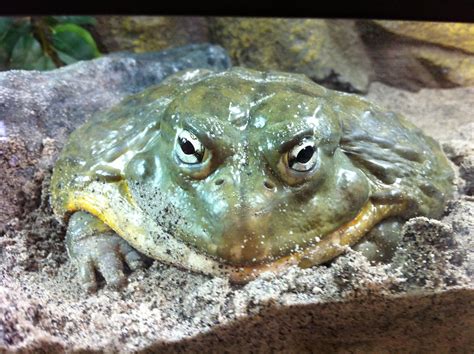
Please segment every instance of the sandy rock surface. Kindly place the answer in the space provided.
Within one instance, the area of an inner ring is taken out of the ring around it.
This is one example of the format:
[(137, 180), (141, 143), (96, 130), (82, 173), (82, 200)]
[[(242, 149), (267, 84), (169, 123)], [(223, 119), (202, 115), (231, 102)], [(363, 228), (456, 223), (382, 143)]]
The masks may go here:
[[(369, 92), (370, 99), (401, 112), (441, 142), (456, 171), (457, 192), (454, 200), (447, 206), (445, 216), (439, 221), (421, 217), (412, 219), (405, 225), (403, 242), (391, 264), (371, 265), (358, 253), (350, 250), (331, 264), (307, 269), (291, 268), (281, 275), (267, 274), (243, 286), (231, 285), (227, 279), (191, 273), (155, 262), (147, 269), (131, 273), (127, 287), (120, 292), (103, 285), (97, 293), (90, 295), (81, 290), (73, 267), (68, 260), (64, 245), (64, 229), (53, 217), (48, 201), (49, 178), (54, 159), (70, 128), (55, 138), (39, 128), (40, 146), (32, 160), (26, 137), (4, 136), (1, 141), (2, 163), (2, 190), (22, 191), (24, 203), (34, 202), (4, 221), (0, 238), (0, 350), (22, 352), (40, 350), (47, 352), (103, 351), (224, 352), (374, 352), (389, 351), (442, 352), (472, 352), (474, 348), (474, 268), (474, 199), (472, 195), (473, 126), (474, 88), (424, 90), (414, 94), (374, 83)], [(32, 97), (22, 108), (34, 110), (36, 100)], [(82, 84), (90, 88), (95, 85), (90, 77)], [(104, 102), (105, 107), (119, 99), (118, 95)], [(43, 118), (46, 125), (54, 117), (47, 114)], [(27, 179), (35, 188), (25, 188)], [(68, 115), (62, 115), (56, 122), (64, 121)], [(21, 89), (32, 93), (25, 84)], [(20, 175), (29, 169), (32, 174)], [(14, 110), (10, 120), (15, 121)], [(18, 177), (14, 171), (22, 171)]]

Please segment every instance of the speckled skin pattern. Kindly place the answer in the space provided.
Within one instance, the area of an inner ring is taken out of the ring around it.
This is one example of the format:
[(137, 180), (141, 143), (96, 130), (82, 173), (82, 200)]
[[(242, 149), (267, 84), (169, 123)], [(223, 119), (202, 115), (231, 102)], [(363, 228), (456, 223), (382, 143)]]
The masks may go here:
[(453, 173), (445, 156), (436, 142), (397, 114), (385, 111), (359, 97), (325, 89), (301, 75), (234, 68), (221, 74), (199, 69), (176, 74), (159, 85), (127, 98), (114, 108), (96, 116), (72, 134), (54, 168), (51, 201), (56, 214), (69, 223), (67, 242), (69, 255), (77, 263), (84, 285), (89, 288), (95, 288), (94, 270), (99, 270), (109, 283), (120, 285), (124, 282), (123, 261), (133, 270), (142, 263), (135, 249), (150, 257), (185, 268), (210, 274), (224, 274), (236, 281), (246, 281), (267, 270), (274, 271), (293, 263), (305, 267), (326, 262), (340, 254), (349, 246), (355, 245), (372, 260), (387, 259), (396, 247), (401, 221), (416, 215), (439, 217), (452, 191)]

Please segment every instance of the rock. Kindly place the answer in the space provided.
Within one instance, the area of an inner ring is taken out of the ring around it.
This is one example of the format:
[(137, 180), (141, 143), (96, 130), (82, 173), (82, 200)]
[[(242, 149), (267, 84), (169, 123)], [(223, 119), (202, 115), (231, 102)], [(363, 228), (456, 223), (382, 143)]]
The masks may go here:
[(124, 50), (139, 52), (162, 49), (190, 43), (211, 41), (219, 44), (228, 50), (232, 58), (237, 64), (263, 70), (271, 69), (303, 73), (317, 82), (332, 88), (349, 92), (366, 92), (369, 83), (377, 81), (400, 88), (415, 91), (425, 88), (446, 88), (474, 85), (474, 24), (462, 23), (443, 23), (412, 21), (293, 19), (274, 18), (184, 17), (168, 16), (99, 16), (94, 31), (99, 43), (108, 51)]
[[(43, 179), (45, 166), (38, 165), (44, 157), (45, 139), (50, 138), (55, 141), (47, 143), (59, 151), (70, 132), (82, 123), (95, 112), (113, 106), (125, 96), (142, 90), (147, 87), (158, 83), (171, 74), (187, 68), (208, 68), (216, 70), (222, 70), (230, 66), (230, 61), (223, 49), (217, 46), (203, 44), (183, 47), (157, 53), (137, 54), (119, 53), (90, 61), (85, 61), (47, 72), (13, 70), (0, 73), (0, 179), (5, 182), (0, 185), (0, 232), (6, 222), (13, 217), (22, 215), (38, 206), (40, 181)], [(52, 167), (53, 156), (47, 164), (46, 169)]]
[(375, 82), (371, 84), (367, 99), (377, 103), (386, 108), (401, 113), (429, 135), (442, 142), (454, 139), (459, 139), (463, 141), (472, 141), (473, 136), (472, 109), (474, 106), (474, 87), (443, 89), (430, 89), (426, 88), (414, 93), (402, 90), (383, 84)]
[(466, 23), (445, 23), (433, 22), (411, 21), (396, 21), (378, 20), (373, 22), (375, 22), (386, 30), (398, 35), (430, 43), (449, 48), (455, 48), (474, 55), (474, 25)]
[(464, 283), (469, 280), (459, 277), (459, 265), (465, 263), (466, 251), (460, 248), (453, 231), (452, 227), (437, 220), (430, 219), (423, 217), (418, 217), (410, 220), (404, 225), (402, 243), (404, 247), (399, 247), (394, 257), (392, 266), (395, 268), (399, 267), (405, 279), (403, 286), (407, 287), (436, 289), (445, 287), (447, 285), (458, 285), (458, 282)]
[(209, 28), (212, 40), (227, 49), (234, 62), (247, 67), (263, 70), (271, 69), (301, 73), (305, 74), (316, 82), (324, 84), (329, 87), (346, 91), (366, 92), (372, 72), (369, 59), (354, 27), (354, 21), (345, 20), (287, 19), (267, 18), (218, 18), (209, 19)]
[(398, 21), (357, 21), (357, 28), (371, 58), (375, 72), (375, 80), (394, 86), (415, 91), (423, 87), (444, 88), (474, 85), (474, 25), (470, 24), (437, 23)]
[(178, 46), (188, 45), (186, 44), (209, 42), (209, 37), (206, 19), (202, 17), (188, 16), (184, 17), (172, 16), (96, 16), (97, 24), (95, 27), (95, 33), (98, 40), (105, 48), (108, 52), (121, 51), (130, 51), (138, 53), (162, 50)]
[(30, 141), (18, 136), (0, 138), (0, 177), (2, 181), (0, 188), (0, 229), (0, 235), (5, 232), (6, 223), (15, 217), (22, 218), (40, 205), (41, 189), (41, 184), (47, 173), (46, 171), (52, 168), (51, 152), (47, 150), (51, 146), (54, 150), (54, 156), (58, 153), (54, 141), (47, 139), (38, 142)]
[(156, 53), (136, 54), (118, 53), (91, 61), (85, 61), (47, 72), (27, 71), (14, 70), (0, 73), (0, 119), (4, 136), (21, 135), (30, 141), (39, 141), (46, 137), (51, 137), (58, 141), (62, 142), (68, 133), (83, 122), (95, 112), (113, 106), (125, 96), (138, 92), (149, 86), (157, 84), (169, 75), (186, 68), (209, 68), (222, 71), (230, 66), (230, 62), (222, 47), (205, 45), (192, 45)]
[(457, 200), (450, 203), (447, 209), (449, 213), (443, 220), (445, 224), (450, 225), (451, 226), (456, 237), (455, 241), (459, 244), (459, 248), (465, 251), (466, 258), (464, 261), (466, 265), (467, 275), (471, 281), (474, 279), (474, 198), (470, 196), (465, 196)]

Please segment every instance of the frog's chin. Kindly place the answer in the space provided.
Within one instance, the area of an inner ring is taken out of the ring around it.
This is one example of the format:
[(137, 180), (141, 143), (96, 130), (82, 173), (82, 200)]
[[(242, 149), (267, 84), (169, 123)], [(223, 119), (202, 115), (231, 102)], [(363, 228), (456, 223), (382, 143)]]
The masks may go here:
[(255, 278), (265, 272), (277, 273), (292, 266), (298, 266), (301, 268), (306, 268), (327, 262), (346, 251), (348, 247), (356, 243), (379, 222), (388, 217), (399, 214), (405, 209), (405, 204), (374, 204), (369, 200), (364, 206), (356, 217), (329, 234), (325, 236), (316, 244), (294, 252), (288, 255), (277, 258), (274, 257), (265, 259), (249, 264), (235, 264), (223, 259), (216, 259), (219, 263), (218, 272), (209, 272), (205, 270), (200, 270), (205, 273), (218, 274), (224, 274), (229, 277), (232, 282), (239, 283), (245, 283)]
[[(232, 282), (246, 282), (267, 271), (275, 272), (293, 265), (307, 267), (326, 262), (344, 252), (347, 247), (354, 244), (379, 222), (386, 217), (399, 214), (406, 207), (401, 204), (374, 204), (369, 200), (354, 219), (348, 222), (326, 236), (315, 245), (289, 255), (263, 263), (239, 266), (220, 261), (206, 254), (197, 251), (185, 243), (169, 234), (140, 208), (129, 196), (127, 185), (118, 186), (93, 182), (86, 189), (70, 192), (66, 208), (70, 212), (81, 210), (86, 211), (97, 217), (110, 227), (133, 247), (151, 258), (187, 269), (213, 275), (223, 275), (228, 276)], [(116, 200), (120, 202), (112, 206), (109, 200)]]

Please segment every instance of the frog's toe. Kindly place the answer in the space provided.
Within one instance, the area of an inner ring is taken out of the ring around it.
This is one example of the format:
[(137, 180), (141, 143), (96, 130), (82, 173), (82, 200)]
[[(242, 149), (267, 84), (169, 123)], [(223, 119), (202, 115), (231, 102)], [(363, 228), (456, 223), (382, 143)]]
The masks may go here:
[(89, 260), (78, 265), (78, 271), (81, 284), (84, 290), (91, 293), (96, 291), (97, 289), (97, 284), (94, 266), (93, 267), (93, 262)]
[(123, 261), (118, 253), (119, 252), (108, 252), (103, 254), (100, 258), (96, 259), (96, 265), (98, 270), (102, 275), (106, 281), (108, 285), (118, 289), (124, 286), (127, 282), (127, 278), (123, 271)]
[(372, 263), (385, 263), (390, 262), (397, 247), (401, 239), (401, 229), (403, 225), (402, 221), (396, 218), (391, 218), (381, 222), (372, 229), (367, 235), (365, 240), (352, 248), (360, 252)]
[(138, 269), (142, 269), (145, 267), (145, 263), (141, 256), (136, 251), (132, 250), (123, 257), (125, 257), (125, 261), (131, 270), (134, 271)]
[(123, 240), (120, 245), (120, 251), (123, 255), (125, 263), (127, 264), (130, 269), (130, 270), (134, 271), (138, 269), (141, 269), (145, 267), (145, 264), (144, 257), (127, 243)]
[(66, 243), (69, 256), (77, 265), (79, 275), (82, 286), (89, 292), (93, 292), (97, 290), (97, 286), (96, 273), (100, 273), (103, 277), (108, 285), (117, 288), (123, 287), (127, 282), (127, 277), (123, 270), (126, 263), (132, 271), (144, 265), (142, 256), (123, 239), (101, 221), (92, 215), (81, 211), (73, 214), (70, 219), (68, 229), (66, 235)]
[(353, 249), (363, 254), (371, 263), (375, 263), (379, 262), (383, 260), (383, 255), (380, 249), (374, 242), (368, 241), (367, 240), (360, 243), (353, 247)]

